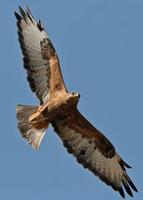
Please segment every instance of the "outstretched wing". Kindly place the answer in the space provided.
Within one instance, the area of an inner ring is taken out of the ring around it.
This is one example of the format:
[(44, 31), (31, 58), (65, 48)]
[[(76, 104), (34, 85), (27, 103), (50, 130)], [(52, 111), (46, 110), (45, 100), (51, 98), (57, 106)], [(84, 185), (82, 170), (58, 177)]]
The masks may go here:
[(64, 145), (67, 149), (69, 153), (71, 153), (76, 157), (77, 161), (94, 173), (97, 176), (108, 185), (109, 185), (115, 190), (119, 192), (123, 198), (124, 194), (123, 186), (127, 192), (131, 196), (133, 196), (131, 189), (138, 191), (129, 177), (126, 172), (125, 167), (130, 168), (130, 166), (125, 163), (116, 152), (115, 149), (108, 139), (99, 131), (94, 127), (76, 110), (71, 115), (64, 119), (55, 121), (52, 124), (55, 130), (58, 134), (62, 140)]
[(49, 97), (52, 92), (62, 91), (66, 91), (65, 87), (60, 68), (58, 57), (54, 48), (46, 33), (42, 24), (40, 20), (37, 24), (27, 6), (27, 8), (25, 12), (20, 6), (19, 8), (20, 14), (19, 14), (15, 12), (15, 15), (17, 19), (18, 32), (20, 45), (22, 50), (23, 55), (24, 67), (27, 71), (27, 78), (29, 82), (31, 88), (38, 98), (40, 100), (41, 104), (48, 100)]

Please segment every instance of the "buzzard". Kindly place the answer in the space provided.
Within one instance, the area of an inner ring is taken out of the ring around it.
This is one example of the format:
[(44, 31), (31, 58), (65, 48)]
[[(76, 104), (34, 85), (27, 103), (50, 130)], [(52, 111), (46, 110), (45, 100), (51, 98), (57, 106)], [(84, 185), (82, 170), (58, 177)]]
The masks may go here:
[(125, 197), (124, 189), (130, 196), (133, 196), (132, 189), (137, 192), (138, 191), (126, 172), (126, 168), (131, 168), (119, 155), (109, 140), (98, 130), (78, 111), (77, 106), (80, 96), (80, 94), (76, 92), (68, 92), (64, 83), (57, 54), (43, 26), (41, 21), (36, 22), (28, 7), (27, 7), (25, 11), (19, 6), (19, 14), (15, 12), (17, 23), (20, 46), (22, 50), (24, 66), (27, 72), (27, 79), (32, 90), (36, 95), (40, 102), (38, 106), (17, 105), (16, 112), (18, 123), (18, 128), (23, 138), (26, 138), (29, 144), (31, 144), (34, 149), (38, 149), (48, 126), (50, 123), (52, 125), (55, 131), (61, 139), (68, 152), (73, 154), (77, 161), (85, 167), (83, 168), (88, 168), (91, 172), (116, 191), (118, 191), (123, 198)]

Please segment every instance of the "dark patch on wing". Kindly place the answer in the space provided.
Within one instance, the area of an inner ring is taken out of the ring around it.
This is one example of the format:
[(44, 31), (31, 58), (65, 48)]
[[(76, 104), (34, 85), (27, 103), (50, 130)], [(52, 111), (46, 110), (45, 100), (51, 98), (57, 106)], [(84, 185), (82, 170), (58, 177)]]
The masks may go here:
[[(36, 42), (41, 38), (41, 42), (46, 36), (46, 34), (40, 33), (45, 30), (40, 20), (36, 25), (36, 23), (28, 7), (26, 11), (24, 11), (20, 6), (19, 9), (20, 13), (19, 15), (16, 11), (15, 14), (17, 21), (19, 40), (20, 45), (23, 55), (23, 59), (24, 67), (27, 71), (27, 79), (31, 88), (32, 91), (35, 92), (41, 103), (43, 103), (45, 98), (49, 91), (49, 78), (50, 72), (48, 64), (48, 61), (43, 60), (42, 57), (40, 43)], [(30, 31), (30, 35), (29, 33), (28, 31)], [(35, 38), (38, 37), (37, 39)], [(37, 44), (37, 49), (36, 47)]]
[[(56, 52), (55, 49), (52, 44), (50, 40), (51, 39), (45, 38), (44, 37), (43, 42), (42, 40), (40, 44), (41, 46), (41, 50), (43, 58), (44, 59), (50, 60), (52, 57), (56, 56)], [(58, 59), (57, 57), (56, 59)]]
[[(94, 129), (92, 125), (90, 128), (90, 124), (81, 116), (81, 120), (77, 118), (80, 117), (79, 112), (78, 114), (74, 112), (69, 116), (62, 120), (52, 122), (54, 129), (58, 134), (63, 141), (64, 146), (67, 148), (68, 152), (73, 154), (78, 162), (83, 165), (84, 168), (88, 168), (93, 174), (97, 176), (104, 182), (108, 185), (110, 185), (114, 190), (119, 192), (120, 196), (121, 195), (124, 199), (125, 197), (124, 189), (132, 198), (133, 194), (131, 190), (132, 189), (137, 192), (137, 189), (129, 177), (126, 172), (126, 167), (131, 168), (128, 164), (121, 159), (118, 160), (118, 158), (114, 160), (115, 165), (117, 161), (117, 167), (119, 163), (119, 166), (122, 168), (118, 170), (123, 170), (123, 172), (122, 179), (117, 179), (112, 180), (109, 172), (109, 175), (106, 170), (102, 170), (102, 166), (101, 165), (101, 169), (98, 164), (98, 159), (97, 162), (92, 162), (93, 157), (91, 156), (96, 156), (96, 147), (100, 152), (103, 155), (100, 155), (105, 157), (105, 161), (107, 158), (108, 160), (113, 159), (116, 155), (117, 157), (116, 152), (109, 140), (108, 141), (104, 135), (104, 138), (102, 133), (100, 138), (100, 135), (99, 137), (100, 132), (99, 131), (97, 135), (97, 139), (99, 139), (102, 144), (99, 144), (96, 140), (96, 133), (97, 129)], [(86, 140), (89, 142), (85, 143), (84, 142), (85, 138), (89, 138)], [(108, 145), (108, 148), (105, 148), (104, 145)], [(103, 152), (102, 146), (104, 147), (104, 151)], [(118, 171), (116, 171), (117, 175), (118, 178)], [(80, 133), (81, 137), (78, 137)], [(113, 176), (116, 177), (116, 175)], [(65, 133), (64, 131), (65, 128)], [(91, 132), (92, 129), (92, 134)]]
[[(24, 67), (27, 71), (28, 76), (27, 79), (31, 88), (31, 89), (36, 95), (40, 101), (41, 104), (48, 100), (48, 99), (51, 94), (51, 90), (54, 94), (54, 92), (61, 91), (65, 92), (66, 90), (63, 79), (61, 71), (58, 57), (56, 53), (56, 51), (44, 30), (44, 26), (43, 26), (41, 21), (37, 22), (36, 22), (31, 13), (28, 7), (27, 8), (25, 12), (20, 6), (19, 9), (20, 14), (19, 15), (16, 11), (15, 14), (17, 21), (18, 31), (20, 46), (22, 50), (23, 56)], [(50, 64), (50, 59), (52, 59), (51, 63)]]

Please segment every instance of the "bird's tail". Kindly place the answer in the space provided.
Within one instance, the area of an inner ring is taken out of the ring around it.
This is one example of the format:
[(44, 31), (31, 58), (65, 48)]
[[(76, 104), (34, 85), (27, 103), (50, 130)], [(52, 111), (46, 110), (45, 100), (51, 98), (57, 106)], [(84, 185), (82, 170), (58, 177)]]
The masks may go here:
[(39, 114), (39, 116), (33, 120), (31, 122), (30, 117), (37, 111), (38, 107), (38, 106), (19, 105), (18, 105), (17, 104), (16, 111), (16, 115), (18, 122), (18, 129), (19, 129), (22, 136), (22, 137), (26, 138), (29, 144), (31, 144), (34, 149), (38, 149), (45, 133), (46, 129), (47, 129), (49, 124), (47, 120), (44, 119), (42, 115)]

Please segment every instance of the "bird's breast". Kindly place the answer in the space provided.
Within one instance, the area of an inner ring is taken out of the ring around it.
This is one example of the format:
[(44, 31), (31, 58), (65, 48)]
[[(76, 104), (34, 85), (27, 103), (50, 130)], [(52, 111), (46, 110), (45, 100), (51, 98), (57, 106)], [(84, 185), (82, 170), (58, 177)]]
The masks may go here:
[(44, 116), (45, 117), (49, 119), (49, 121), (52, 121), (58, 119), (56, 118), (60, 118), (60, 119), (65, 117), (69, 115), (77, 106), (78, 101), (77, 98), (73, 97), (71, 93), (67, 93), (59, 96), (56, 96), (56, 97), (49, 100), (49, 102), (47, 102), (47, 106), (45, 108), (42, 113)]

